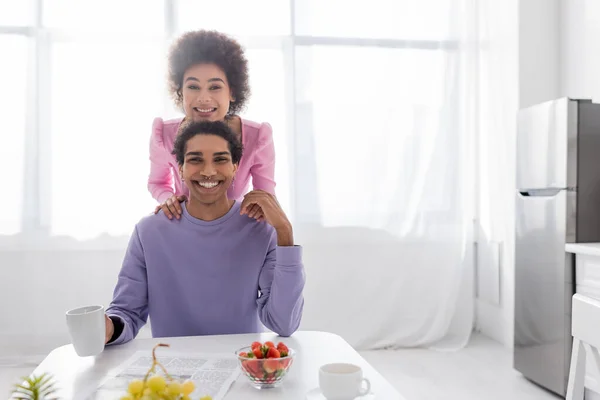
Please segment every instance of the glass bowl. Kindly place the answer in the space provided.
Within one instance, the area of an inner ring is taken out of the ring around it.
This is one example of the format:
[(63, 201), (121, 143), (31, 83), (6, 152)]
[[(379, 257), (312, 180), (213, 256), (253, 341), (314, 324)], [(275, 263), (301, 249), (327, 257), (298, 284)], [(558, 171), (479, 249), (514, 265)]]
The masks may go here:
[(289, 348), (288, 356), (277, 358), (267, 358), (259, 359), (240, 356), (240, 353), (247, 353), (252, 351), (250, 346), (246, 346), (235, 352), (240, 365), (241, 370), (255, 388), (260, 389), (274, 388), (280, 386), (290, 368), (293, 363), (296, 353), (293, 349)]

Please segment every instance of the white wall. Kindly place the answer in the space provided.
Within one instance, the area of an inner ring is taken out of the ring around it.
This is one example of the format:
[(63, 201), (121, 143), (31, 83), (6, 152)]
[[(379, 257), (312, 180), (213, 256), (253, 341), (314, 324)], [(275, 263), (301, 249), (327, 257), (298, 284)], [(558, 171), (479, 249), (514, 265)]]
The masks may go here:
[(563, 61), (561, 91), (564, 95), (574, 98), (592, 99), (596, 102), (600, 101), (600, 51), (600, 0), (563, 0), (563, 21), (562, 50), (561, 54)]
[[(591, 2), (588, 0), (563, 0), (561, 20), (562, 24), (561, 47), (561, 54), (563, 62), (563, 67), (561, 77), (561, 93), (570, 97), (577, 98), (590, 98), (589, 72), (590, 68), (586, 54), (587, 31), (585, 13), (586, 4)], [(592, 0), (594, 3), (598, 0)]]
[(570, 2), (574, 0), (521, 0), (519, 8), (519, 109), (541, 102), (553, 99), (560, 96), (561, 62), (562, 13), (563, 1)]
[[(518, 73), (519, 88), (517, 109), (561, 96), (562, 67), (562, 20), (564, 2), (573, 0), (519, 0), (518, 44), (519, 48)], [(514, 265), (514, 219), (502, 222), (503, 228), (497, 232), (491, 232), (492, 237), (486, 238), (481, 235), (478, 240), (480, 249), (488, 245), (487, 240), (499, 243), (500, 265), (498, 272), (491, 272), (482, 268), (494, 268), (494, 261), (479, 260), (479, 289), (492, 288), (499, 282), (499, 301), (492, 301), (481, 293), (476, 304), (476, 328), (483, 333), (508, 347), (513, 346), (515, 276)], [(514, 153), (516, 134), (516, 110), (508, 110), (506, 118), (514, 118), (508, 122), (506, 134), (511, 136), (500, 142), (504, 147), (498, 147), (507, 153), (503, 159), (507, 168), (493, 180), (505, 189), (491, 195), (501, 197), (491, 200), (489, 205), (497, 213), (514, 216), (514, 198), (512, 194), (515, 185), (514, 172)], [(495, 75), (504, 74), (504, 71), (495, 71)], [(482, 277), (489, 281), (481, 282)]]

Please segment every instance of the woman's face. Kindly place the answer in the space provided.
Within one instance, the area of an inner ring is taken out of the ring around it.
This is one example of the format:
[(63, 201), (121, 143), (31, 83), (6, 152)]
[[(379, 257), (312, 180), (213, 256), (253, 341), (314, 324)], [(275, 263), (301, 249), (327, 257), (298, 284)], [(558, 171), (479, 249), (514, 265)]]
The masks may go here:
[(227, 191), (232, 182), (238, 165), (233, 164), (228, 142), (224, 139), (215, 135), (211, 135), (199, 134), (187, 141), (184, 157), (184, 163), (180, 168), (180, 173), (190, 191), (190, 196), (202, 204), (212, 204), (227, 197)]
[(226, 76), (223, 70), (214, 64), (195, 64), (186, 70), (183, 77), (182, 92), (184, 112), (188, 118), (196, 122), (205, 120), (214, 121), (224, 120), (229, 108), (230, 102), (234, 101)]

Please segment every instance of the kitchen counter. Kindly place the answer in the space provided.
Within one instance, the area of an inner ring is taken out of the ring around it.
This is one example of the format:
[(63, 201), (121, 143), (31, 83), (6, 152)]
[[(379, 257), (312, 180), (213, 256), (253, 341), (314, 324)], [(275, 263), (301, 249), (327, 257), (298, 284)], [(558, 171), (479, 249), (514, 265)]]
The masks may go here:
[(600, 256), (600, 243), (568, 243), (565, 247), (566, 252), (571, 253), (585, 255), (596, 256)]

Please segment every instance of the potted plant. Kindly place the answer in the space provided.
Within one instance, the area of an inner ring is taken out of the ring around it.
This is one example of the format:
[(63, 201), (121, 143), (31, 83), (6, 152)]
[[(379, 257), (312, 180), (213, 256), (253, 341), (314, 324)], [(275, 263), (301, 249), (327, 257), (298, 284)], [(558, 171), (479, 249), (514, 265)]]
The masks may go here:
[(57, 390), (52, 375), (45, 373), (38, 376), (34, 376), (24, 377), (22, 383), (15, 385), (15, 389), (12, 395), (11, 399), (16, 400), (59, 400), (55, 395)]

